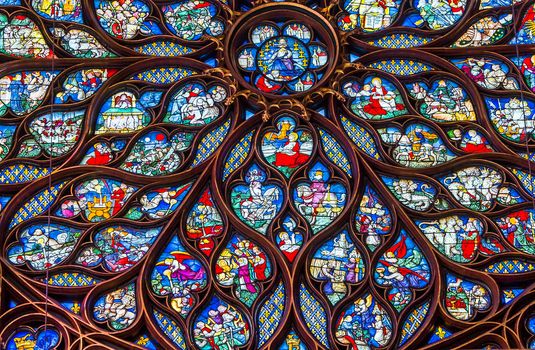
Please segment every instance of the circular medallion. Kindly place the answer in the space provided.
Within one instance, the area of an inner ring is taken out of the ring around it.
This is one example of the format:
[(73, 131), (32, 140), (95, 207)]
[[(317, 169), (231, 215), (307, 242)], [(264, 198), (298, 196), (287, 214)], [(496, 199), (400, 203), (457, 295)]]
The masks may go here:
[(272, 98), (296, 97), (320, 86), (332, 72), (338, 55), (338, 41), (334, 31), (329, 24), (321, 15), (310, 9), (300, 5), (287, 3), (281, 4), (274, 3), (261, 6), (247, 13), (236, 22), (227, 37), (225, 57), (232, 72), (239, 82), (247, 88), (259, 92), (263, 95)]

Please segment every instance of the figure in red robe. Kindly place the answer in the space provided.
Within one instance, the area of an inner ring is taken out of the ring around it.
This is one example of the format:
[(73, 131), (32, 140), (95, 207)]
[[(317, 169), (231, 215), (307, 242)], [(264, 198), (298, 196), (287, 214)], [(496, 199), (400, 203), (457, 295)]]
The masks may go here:
[(525, 78), (530, 88), (534, 93), (535, 91), (535, 55), (534, 55), (524, 59), (521, 67), (521, 71)]
[(290, 133), (288, 140), (281, 150), (276, 152), (274, 165), (279, 166), (284, 166), (288, 167), (293, 168), (297, 167), (303, 164), (309, 159), (308, 155), (300, 153), (300, 145), (297, 141), (298, 137), (298, 133)]
[(461, 246), (462, 254), (464, 259), (469, 260), (474, 256), (476, 249), (479, 245), (480, 237), (479, 238), (479, 233), (476, 229), (476, 231), (470, 231), (466, 233), (466, 237), (462, 240)]
[(390, 112), (399, 111), (404, 109), (403, 104), (399, 104), (395, 102), (395, 94), (392, 92), (387, 90), (382, 84), (382, 80), (376, 76), (372, 81), (373, 88), (368, 92), (370, 92), (369, 103), (362, 109), (367, 113), (373, 115), (385, 115)]
[(272, 82), (268, 80), (267, 80), (262, 74), (257, 81), (257, 86), (261, 91), (268, 92), (274, 92), (278, 91), (281, 87), (281, 85)]
[(121, 210), (122, 206), (122, 203), (126, 195), (126, 194), (122, 186), (120, 187), (115, 186), (115, 187), (110, 197), (114, 202), (112, 215), (114, 215)]
[(107, 164), (112, 160), (112, 156), (110, 152), (101, 144), (97, 144), (96, 146), (95, 144), (93, 155), (85, 162), (89, 165), (103, 165)]
[(451, 9), (451, 12), (454, 14), (452, 15), (462, 16), (463, 12), (464, 14), (464, 9), (463, 2), (460, 0), (449, 0), (449, 2), (448, 3)]
[(477, 133), (475, 130), (470, 130), (466, 138), (461, 145), (461, 148), (465, 151), (469, 153), (480, 153), (493, 152), (488, 146), (485, 138)]
[(267, 279), (266, 273), (267, 265), (267, 258), (265, 254), (259, 248), (255, 246), (252, 250), (255, 255), (255, 257), (259, 257), (261, 259), (259, 263), (255, 263), (254, 268), (255, 275), (257, 280), (262, 281)]

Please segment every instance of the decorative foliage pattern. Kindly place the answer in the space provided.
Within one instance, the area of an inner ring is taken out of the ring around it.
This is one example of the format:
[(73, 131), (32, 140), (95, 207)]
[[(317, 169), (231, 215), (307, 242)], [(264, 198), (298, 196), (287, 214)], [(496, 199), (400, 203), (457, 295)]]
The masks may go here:
[(299, 0), (292, 2), (261, 0), (27, 0), (0, 0), (0, 341), (0, 348), (15, 349), (221, 349), (390, 349), (535, 348), (535, 5), (530, 0)]

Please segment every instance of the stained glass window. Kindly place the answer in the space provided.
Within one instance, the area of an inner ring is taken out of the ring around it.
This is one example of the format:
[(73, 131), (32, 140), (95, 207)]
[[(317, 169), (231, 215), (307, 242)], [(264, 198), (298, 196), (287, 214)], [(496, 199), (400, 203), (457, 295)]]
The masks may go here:
[(333, 349), (482, 349), (535, 348), (535, 4), (529, 0), (300, 0), (293, 2), (261, 0), (0, 0), (0, 348), (9, 350), (98, 349), (269, 349), (292, 350)]

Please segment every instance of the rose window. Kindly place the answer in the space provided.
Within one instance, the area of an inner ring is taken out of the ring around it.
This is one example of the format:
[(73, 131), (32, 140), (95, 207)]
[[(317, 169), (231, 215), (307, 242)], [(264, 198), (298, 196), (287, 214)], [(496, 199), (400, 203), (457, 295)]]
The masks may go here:
[(535, 131), (535, 4), (526, 0), (388, 0), (306, 1), (188, 0), (172, 2), (153, 0), (0, 0), (0, 237), (0, 349), (216, 349), (492, 349), (535, 348)]

